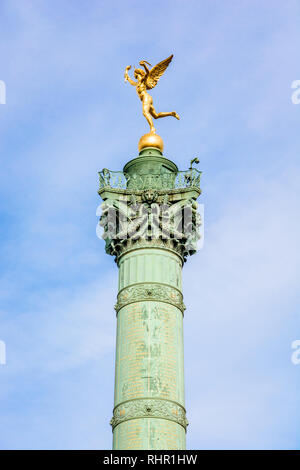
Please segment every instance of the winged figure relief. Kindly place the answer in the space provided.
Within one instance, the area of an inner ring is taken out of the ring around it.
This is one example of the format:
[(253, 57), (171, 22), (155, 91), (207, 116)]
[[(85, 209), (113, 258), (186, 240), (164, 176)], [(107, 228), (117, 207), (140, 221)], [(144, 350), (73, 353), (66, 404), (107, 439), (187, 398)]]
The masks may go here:
[[(172, 116), (179, 120), (179, 116), (175, 111), (169, 112), (163, 112), (157, 113), (153, 105), (153, 100), (147, 91), (154, 88), (172, 60), (173, 55), (170, 55), (167, 59), (163, 60), (153, 67), (145, 60), (140, 61), (139, 64), (145, 69), (139, 68), (135, 68), (134, 72), (134, 76), (137, 81), (132, 80), (127, 72), (131, 69), (131, 65), (126, 67), (124, 76), (125, 82), (128, 81), (131, 85), (136, 87), (137, 94), (142, 102), (143, 114), (150, 126), (150, 133), (155, 134), (156, 132), (152, 118), (157, 119), (168, 116)], [(153, 68), (149, 71), (148, 65)]]

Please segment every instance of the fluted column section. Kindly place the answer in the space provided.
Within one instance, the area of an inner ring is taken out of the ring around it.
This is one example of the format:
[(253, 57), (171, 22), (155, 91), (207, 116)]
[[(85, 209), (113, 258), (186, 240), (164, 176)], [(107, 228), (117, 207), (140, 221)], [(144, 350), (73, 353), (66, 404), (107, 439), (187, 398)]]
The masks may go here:
[(185, 449), (186, 418), (184, 404), (183, 325), (183, 315), (184, 307), (181, 290), (181, 280), (182, 260), (178, 254), (165, 248), (153, 248), (150, 241), (149, 246), (128, 251), (119, 257), (119, 292), (116, 306), (117, 316), (117, 336), (114, 411), (112, 422), (113, 432), (113, 449)]

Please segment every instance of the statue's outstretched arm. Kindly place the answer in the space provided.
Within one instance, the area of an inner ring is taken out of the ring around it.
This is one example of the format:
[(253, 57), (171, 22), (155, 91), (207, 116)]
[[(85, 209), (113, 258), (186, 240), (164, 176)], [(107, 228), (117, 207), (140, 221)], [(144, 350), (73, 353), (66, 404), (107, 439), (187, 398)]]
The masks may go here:
[(146, 76), (147, 75), (149, 74), (149, 70), (146, 64), (148, 63), (145, 61), (140, 61), (140, 65), (143, 66), (146, 72)]
[(128, 74), (128, 70), (132, 69), (131, 68), (131, 66), (127, 66), (125, 70), (124, 76), (125, 82), (128, 81), (132, 86), (136, 86), (137, 84), (137, 82), (134, 82), (130, 77)]

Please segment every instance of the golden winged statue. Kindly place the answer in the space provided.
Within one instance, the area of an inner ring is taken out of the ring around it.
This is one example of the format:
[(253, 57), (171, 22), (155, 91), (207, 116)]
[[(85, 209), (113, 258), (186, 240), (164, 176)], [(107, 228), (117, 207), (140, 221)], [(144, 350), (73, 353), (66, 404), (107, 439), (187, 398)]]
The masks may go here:
[(153, 99), (146, 91), (154, 88), (165, 71), (172, 60), (173, 56), (171, 54), (168, 58), (160, 62), (149, 70), (146, 64), (150, 65), (147, 61), (143, 60), (139, 62), (140, 66), (144, 67), (145, 70), (136, 67), (134, 71), (134, 76), (137, 82), (133, 81), (129, 76), (127, 72), (131, 69), (131, 65), (126, 67), (124, 76), (125, 82), (128, 81), (132, 85), (136, 87), (137, 94), (142, 102), (143, 114), (150, 126), (150, 133), (155, 135), (156, 131), (153, 124), (153, 118), (157, 119), (168, 116), (172, 116), (179, 120), (179, 115), (175, 111), (169, 112), (163, 112), (157, 113), (153, 105)]

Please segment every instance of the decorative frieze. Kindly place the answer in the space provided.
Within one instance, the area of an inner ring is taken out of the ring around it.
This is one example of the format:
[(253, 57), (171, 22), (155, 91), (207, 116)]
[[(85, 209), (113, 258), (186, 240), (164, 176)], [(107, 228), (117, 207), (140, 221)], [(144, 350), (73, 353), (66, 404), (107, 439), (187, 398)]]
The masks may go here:
[(144, 283), (132, 285), (121, 290), (118, 295), (117, 302), (115, 308), (117, 312), (123, 307), (131, 303), (142, 301), (156, 301), (165, 302), (171, 304), (180, 309), (183, 313), (186, 308), (183, 302), (183, 297), (181, 292), (177, 289), (170, 286), (159, 283)]
[(113, 417), (110, 422), (113, 429), (119, 424), (128, 420), (143, 418), (157, 418), (166, 419), (177, 423), (186, 429), (188, 422), (186, 416), (186, 412), (183, 406), (176, 402), (168, 400), (155, 398), (142, 398), (140, 399), (135, 399), (121, 403), (114, 408)]

